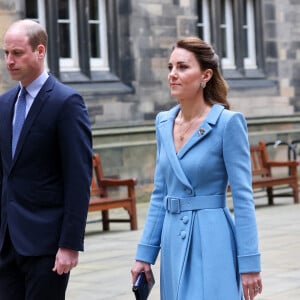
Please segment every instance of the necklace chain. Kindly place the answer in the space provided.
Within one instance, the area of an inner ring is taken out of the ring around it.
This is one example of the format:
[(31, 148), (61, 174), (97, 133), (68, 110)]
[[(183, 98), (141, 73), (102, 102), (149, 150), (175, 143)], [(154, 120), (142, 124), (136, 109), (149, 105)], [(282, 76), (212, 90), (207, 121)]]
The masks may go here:
[[(194, 120), (197, 118), (193, 118), (195, 119), (192, 119), (184, 130), (183, 132), (179, 133), (179, 137), (180, 141), (183, 141), (186, 133), (187, 133), (192, 126), (194, 122)], [(182, 115), (182, 111), (180, 111), (180, 120), (182, 120)], [(183, 125), (183, 121), (181, 121), (180, 125), (179, 123), (180, 127)]]
[(189, 125), (187, 127), (183, 132), (179, 134), (179, 138), (182, 142), (184, 139), (184, 137), (185, 135), (191, 127), (193, 122), (191, 121)]

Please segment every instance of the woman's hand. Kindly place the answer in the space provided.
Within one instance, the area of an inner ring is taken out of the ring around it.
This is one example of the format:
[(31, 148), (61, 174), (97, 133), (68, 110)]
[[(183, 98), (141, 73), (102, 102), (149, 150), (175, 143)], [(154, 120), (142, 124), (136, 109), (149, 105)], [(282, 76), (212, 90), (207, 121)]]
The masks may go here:
[(132, 283), (134, 284), (136, 280), (139, 273), (141, 272), (145, 272), (145, 275), (148, 283), (149, 281), (149, 284), (152, 280), (152, 277), (151, 268), (150, 264), (145, 262), (139, 261), (135, 261), (135, 262), (132, 267), (131, 271), (132, 277)]
[(241, 274), (241, 275), (243, 290), (243, 292), (245, 300), (253, 300), (255, 296), (261, 293), (262, 291), (262, 282), (261, 278), (260, 273), (245, 273)]

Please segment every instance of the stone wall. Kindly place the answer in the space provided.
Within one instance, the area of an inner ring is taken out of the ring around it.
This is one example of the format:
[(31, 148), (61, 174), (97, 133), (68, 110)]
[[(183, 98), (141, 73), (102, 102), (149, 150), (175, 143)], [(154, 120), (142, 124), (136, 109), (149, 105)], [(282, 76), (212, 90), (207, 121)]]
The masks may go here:
[(288, 96), (295, 108), (296, 112), (300, 112), (300, 1), (296, 0), (290, 0), (286, 1), (276, 0), (274, 2), (275, 8), (275, 20), (277, 27), (277, 31), (274, 32), (273, 39), (277, 46), (278, 56), (278, 80), (280, 84), (280, 94), (283, 96)]

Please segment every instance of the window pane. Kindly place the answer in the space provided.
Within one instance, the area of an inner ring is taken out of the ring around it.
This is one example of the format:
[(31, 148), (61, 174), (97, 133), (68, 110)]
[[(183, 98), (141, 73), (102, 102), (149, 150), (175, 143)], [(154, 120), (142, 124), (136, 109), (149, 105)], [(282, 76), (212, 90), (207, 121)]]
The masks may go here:
[(93, 58), (101, 58), (101, 21), (102, 21), (100, 17), (100, 6), (98, 0), (90, 0), (89, 3), (89, 19), (90, 49), (90, 57)]
[(227, 43), (226, 30), (224, 27), (221, 27), (221, 44), (222, 46), (221, 57), (228, 57), (227, 47)]
[(89, 28), (89, 40), (90, 58), (90, 62), (91, 70), (107, 70), (108, 68), (107, 30), (106, 27), (106, 11), (105, 7), (106, 3), (106, 0), (88, 0), (89, 6), (89, 17), (88, 22)]
[(38, 5), (37, 0), (26, 0), (26, 18), (33, 19), (38, 19)]
[(200, 0), (196, 3), (198, 3), (198, 24), (197, 22), (198, 36), (201, 38), (203, 38), (203, 26), (204, 28), (203, 19), (203, 7), (202, 7), (203, 5), (202, 0)]
[(247, 0), (243, 0), (243, 29), (244, 47), (244, 57), (248, 57), (249, 56), (248, 49), (248, 22), (247, 17), (248, 19), (247, 12)]
[(221, 20), (220, 25), (221, 43), (222, 47), (221, 52), (221, 57), (226, 57), (228, 56), (227, 47), (227, 34), (226, 17), (226, 10), (225, 1), (221, 1)]
[(257, 68), (256, 53), (256, 46), (255, 23), (255, 18), (254, 1), (252, 0), (243, 0), (243, 11), (244, 13), (243, 18), (244, 50), (244, 60), (245, 68), (248, 69), (253, 69)]
[(70, 35), (69, 24), (61, 24), (63, 23), (59, 24), (59, 32), (60, 44), (59, 42), (60, 48), (60, 57), (65, 58), (69, 58), (71, 57), (70, 40)]
[(225, 1), (221, 1), (221, 22), (220, 20), (221, 26), (224, 25), (225, 25), (226, 21), (226, 12)]
[(92, 58), (96, 58), (101, 57), (100, 39), (99, 26), (98, 24), (91, 24), (90, 26), (90, 30), (91, 52), (91, 56)]
[(90, 0), (89, 3), (89, 15), (91, 20), (97, 20), (101, 19), (99, 17), (99, 11), (98, 0)]
[(68, 0), (60, 0), (59, 3), (59, 13), (58, 18), (61, 19), (69, 19), (69, 9)]
[(203, 2), (204, 1), (200, 0), (196, 2), (198, 2), (198, 19), (201, 24), (203, 21)]
[(61, 0), (63, 1), (59, 1), (58, 12), (59, 17), (58, 22), (59, 37), (59, 41), (60, 57), (63, 58), (71, 58), (72, 54), (71, 53), (71, 46), (70, 17), (69, 4), (69, 0)]
[(221, 21), (220, 25), (221, 41), (221, 48), (222, 66), (227, 69), (234, 69), (235, 67), (234, 39), (233, 28), (234, 24), (233, 19), (233, 9), (232, 0), (222, 0), (221, 3)]
[(198, 19), (197, 28), (198, 36), (202, 39), (209, 43), (210, 43), (210, 15), (209, 0), (199, 0), (198, 2), (197, 0), (198, 8), (197, 6)]

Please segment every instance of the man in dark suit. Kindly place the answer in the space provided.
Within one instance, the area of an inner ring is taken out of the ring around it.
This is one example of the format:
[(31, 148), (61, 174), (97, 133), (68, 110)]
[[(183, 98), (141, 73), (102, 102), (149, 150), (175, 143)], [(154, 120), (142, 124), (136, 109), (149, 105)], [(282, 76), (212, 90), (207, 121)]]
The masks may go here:
[[(14, 23), (9, 27), (4, 37), (4, 51), (7, 68), (13, 80), (19, 81), (18, 85), (0, 96), (0, 183), (1, 187), (0, 212), (0, 300), (57, 300), (64, 299), (70, 272), (78, 263), (78, 253), (83, 250), (84, 235), (88, 208), (92, 166), (92, 141), (89, 117), (82, 97), (74, 90), (59, 82), (45, 71), (44, 62), (47, 46), (47, 34), (41, 25), (31, 20), (22, 20)], [(24, 103), (25, 120), (19, 134), (17, 131), (22, 118), (17, 103)], [(25, 97), (19, 95), (22, 88), (26, 88)]]

